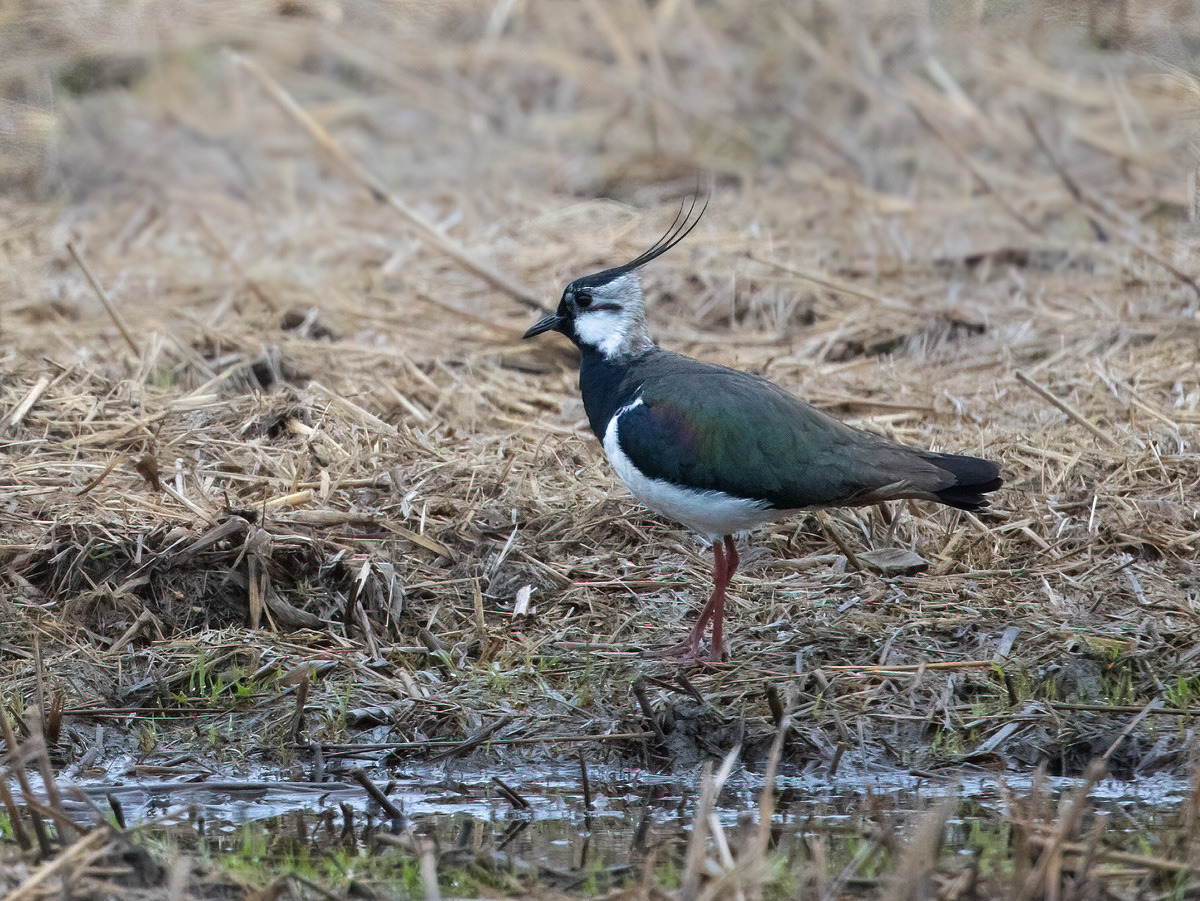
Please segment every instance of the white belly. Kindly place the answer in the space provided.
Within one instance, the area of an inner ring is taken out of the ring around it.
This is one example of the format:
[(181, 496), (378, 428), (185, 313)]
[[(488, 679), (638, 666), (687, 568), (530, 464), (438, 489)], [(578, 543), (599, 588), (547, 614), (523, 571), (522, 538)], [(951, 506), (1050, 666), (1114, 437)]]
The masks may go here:
[(677, 486), (665, 481), (648, 478), (637, 470), (620, 446), (618, 438), (619, 420), (622, 414), (643, 403), (639, 398), (613, 415), (608, 424), (602, 444), (607, 457), (620, 478), (638, 500), (651, 509), (681, 523), (713, 541), (734, 533), (750, 529), (785, 515), (787, 511), (773, 510), (767, 502), (734, 497), (719, 491), (695, 489)]

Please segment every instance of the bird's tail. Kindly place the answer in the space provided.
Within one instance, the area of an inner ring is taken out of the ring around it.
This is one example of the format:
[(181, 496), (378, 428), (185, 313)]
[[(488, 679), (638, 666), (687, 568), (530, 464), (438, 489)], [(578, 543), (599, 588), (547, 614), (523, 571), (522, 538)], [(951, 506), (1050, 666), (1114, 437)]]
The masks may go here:
[(986, 494), (1000, 488), (1003, 482), (998, 465), (993, 462), (965, 455), (937, 454), (931, 456), (932, 464), (954, 476), (956, 480), (953, 484), (935, 492), (937, 499), (945, 505), (967, 510), (976, 510), (987, 507), (989, 502)]

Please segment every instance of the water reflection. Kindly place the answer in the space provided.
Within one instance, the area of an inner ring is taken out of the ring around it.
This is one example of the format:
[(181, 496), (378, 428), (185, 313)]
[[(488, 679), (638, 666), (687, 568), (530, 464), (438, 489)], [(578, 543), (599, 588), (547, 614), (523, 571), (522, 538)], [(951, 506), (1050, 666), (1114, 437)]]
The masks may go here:
[[(253, 823), (271, 835), (287, 834), (320, 845), (369, 841), (373, 834), (402, 832), (409, 825), (416, 834), (435, 836), (439, 847), (537, 862), (540, 867), (564, 872), (637, 865), (651, 850), (683, 843), (691, 826), (700, 775), (660, 775), (622, 767), (590, 769), (588, 809), (578, 765), (538, 765), (470, 771), (442, 766), (416, 766), (371, 772), (371, 778), (403, 812), (408, 822), (391, 822), (359, 786), (343, 776), (332, 782), (287, 781), (256, 771), (244, 780), (200, 772), (187, 779), (126, 776), (133, 768), (114, 764), (101, 781), (59, 781), (67, 810), (84, 821), (117, 807), (128, 825), (176, 830), (216, 847), (235, 846)], [(833, 780), (808, 773), (784, 773), (777, 778), (773, 831), (777, 845), (803, 844), (806, 836), (821, 835), (833, 854), (854, 854), (864, 835), (883, 832), (900, 835), (920, 812), (948, 796), (959, 799), (946, 833), (951, 847), (975, 847), (1003, 829), (1014, 800), (1027, 797), (1033, 784), (1029, 777), (982, 772), (937, 779), (900, 772), (856, 775), (845, 769)], [(1178, 820), (1180, 807), (1191, 789), (1186, 781), (1158, 775), (1127, 782), (1106, 779), (1092, 788), (1093, 809), (1108, 816), (1111, 827), (1137, 833)], [(732, 837), (755, 820), (763, 781), (760, 773), (740, 771), (729, 780), (718, 799), (717, 818)], [(1077, 780), (1056, 778), (1045, 780), (1051, 799), (1076, 786)], [(43, 794), (35, 779), (34, 794)]]

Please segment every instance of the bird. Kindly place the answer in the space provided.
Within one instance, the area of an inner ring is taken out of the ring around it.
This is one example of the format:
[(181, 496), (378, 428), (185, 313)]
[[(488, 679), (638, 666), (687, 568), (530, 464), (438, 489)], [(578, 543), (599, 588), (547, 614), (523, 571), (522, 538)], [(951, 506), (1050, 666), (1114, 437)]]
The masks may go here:
[(881, 435), (850, 426), (757, 375), (663, 350), (648, 335), (639, 269), (680, 243), (701, 220), (709, 200), (696, 212), (698, 193), (685, 212), (686, 198), (671, 225), (655, 244), (632, 261), (576, 279), (566, 286), (556, 309), (524, 332), (524, 340), (552, 331), (565, 335), (580, 351), (579, 386), (588, 422), (613, 469), (637, 500), (652, 510), (691, 529), (713, 544), (713, 589), (694, 626), (682, 642), (650, 652), (665, 657), (697, 659), (710, 621), (709, 661), (721, 661), (725, 656), (724, 615), (727, 589), (740, 561), (733, 535), (807, 509), (875, 504), (904, 498), (931, 501), (968, 511), (988, 507), (987, 495), (1003, 485), (999, 466), (990, 460), (905, 446)]

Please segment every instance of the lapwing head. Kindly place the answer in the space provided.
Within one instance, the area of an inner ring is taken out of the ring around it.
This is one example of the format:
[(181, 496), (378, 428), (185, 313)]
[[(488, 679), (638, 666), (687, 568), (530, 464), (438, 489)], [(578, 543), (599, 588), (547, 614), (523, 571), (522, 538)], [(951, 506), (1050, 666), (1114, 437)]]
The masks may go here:
[(669, 229), (652, 247), (628, 263), (576, 279), (567, 286), (555, 312), (539, 321), (522, 336), (528, 338), (550, 331), (557, 331), (567, 336), (582, 350), (594, 350), (613, 362), (630, 360), (654, 345), (646, 331), (644, 299), (638, 269), (679, 243), (698, 223), (707, 206), (707, 198), (697, 213), (698, 194), (687, 209), (683, 205)]

